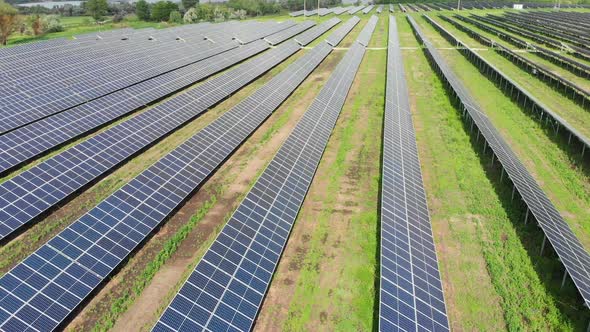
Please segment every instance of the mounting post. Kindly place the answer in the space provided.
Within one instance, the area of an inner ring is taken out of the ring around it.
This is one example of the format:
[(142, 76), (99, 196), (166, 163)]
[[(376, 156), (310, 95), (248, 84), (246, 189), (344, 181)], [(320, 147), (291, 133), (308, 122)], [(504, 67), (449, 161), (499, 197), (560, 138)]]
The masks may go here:
[(562, 290), (565, 284), (567, 275), (568, 275), (567, 270), (565, 270), (564, 273), (562, 280), (562, 281), (561, 285), (560, 290)]
[(527, 225), (529, 213), (529, 209), (527, 207), (526, 211), (524, 224)]
[(540, 252), (540, 256), (542, 256), (544, 251), (546, 240), (546, 235), (544, 235), (543, 238), (543, 240)]

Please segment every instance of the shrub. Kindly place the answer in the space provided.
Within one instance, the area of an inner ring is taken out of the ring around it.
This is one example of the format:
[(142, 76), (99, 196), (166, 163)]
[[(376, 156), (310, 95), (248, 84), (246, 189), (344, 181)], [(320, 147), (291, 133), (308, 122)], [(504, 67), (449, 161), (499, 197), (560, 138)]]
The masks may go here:
[(183, 22), (191, 24), (192, 23), (197, 23), (199, 20), (197, 10), (194, 8), (190, 8), (185, 14), (183, 18)]
[(169, 22), (174, 23), (181, 24), (183, 21), (183, 19), (179, 11), (173, 10), (175, 11), (170, 12)]
[(48, 15), (43, 18), (43, 28), (44, 32), (49, 33), (56, 32), (60, 32), (64, 31), (64, 28), (58, 16), (56, 15)]

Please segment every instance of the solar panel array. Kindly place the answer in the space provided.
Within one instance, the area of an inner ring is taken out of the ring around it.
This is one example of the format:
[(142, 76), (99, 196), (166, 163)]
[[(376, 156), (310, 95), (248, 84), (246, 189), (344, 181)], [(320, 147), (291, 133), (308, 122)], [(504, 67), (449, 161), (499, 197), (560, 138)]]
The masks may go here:
[[(236, 50), (237, 44), (226, 44), (215, 49), (218, 54), (211, 57), (121, 90), (27, 125), (0, 136), (0, 174), (16, 166), (88, 131), (94, 129), (147, 104), (166, 96), (175, 91), (202, 79), (234, 64), (250, 55), (251, 46)], [(243, 54), (243, 57), (235, 58), (232, 54)]]
[(348, 8), (344, 7), (334, 7), (336, 8), (332, 8), (332, 10), (335, 15), (339, 15), (344, 13), (348, 11)]
[(296, 25), (296, 23), (292, 21), (288, 21), (277, 23), (270, 21), (268, 22), (256, 22), (256, 24), (248, 26), (246, 28), (237, 30), (235, 37), (241, 44), (245, 44), (250, 43), (257, 40), (261, 38), (261, 32), (264, 32), (263, 38), (264, 37), (277, 33)]
[(304, 47), (320, 36), (329, 30), (336, 25), (342, 21), (339, 19), (334, 17), (326, 21), (321, 24), (310, 29), (300, 35), (296, 36), (294, 40)]
[[(519, 97), (522, 96), (526, 103), (530, 103), (535, 111), (541, 112), (553, 119), (556, 126), (562, 126), (570, 135), (574, 137), (585, 146), (584, 149), (590, 146), (590, 139), (585, 136), (554, 111), (533, 96), (534, 95), (517, 83), (481, 56), (481, 55), (474, 51), (438, 23), (425, 14), (425, 19), (431, 24), (448, 40), (452, 43), (459, 46), (459, 51), (462, 53), (471, 61), (483, 71), (488, 72), (495, 73), (495, 79), (501, 81), (500, 86), (506, 86), (506, 90), (513, 87), (517, 92)], [(537, 75), (540, 77), (543, 72), (549, 73), (550, 72), (534, 64), (531, 67), (538, 71)], [(496, 50), (500, 52), (503, 50), (519, 57), (519, 55), (500, 45), (496, 45)], [(522, 61), (528, 61), (525, 57)], [(554, 80), (559, 81), (556, 77)]]
[(363, 46), (368, 47), (370, 40), (379, 18), (377, 16), (373, 15), (371, 17), (365, 26), (365, 27), (361, 32), (358, 38), (358, 42), (362, 44)]
[(365, 7), (362, 11), (364, 14), (368, 14), (374, 7), (373, 5), (368, 5), (370, 6)]
[[(299, 50), (299, 45), (291, 41), (253, 60), (202, 84), (193, 89), (113, 127), (53, 157), (5, 182), (0, 185), (0, 238), (4, 237), (50, 208), (68, 196), (102, 175), (117, 165), (205, 111), (249, 82), (284, 60), (285, 52), (292, 54)], [(268, 48), (267, 42), (259, 41), (249, 48), (252, 56)], [(233, 61), (244, 60), (243, 56), (235, 53)], [(194, 101), (199, 101), (194, 105), (187, 107)]]
[[(0, 279), (0, 330), (13, 331), (23, 331), (27, 329), (46, 331), (52, 330), (80, 304), (132, 251), (168, 215), (258, 126), (253, 118), (254, 110), (264, 110), (266, 118), (274, 109), (272, 97), (285, 99), (295, 87), (282, 76), (284, 82), (276, 83), (280, 79), (275, 79), (252, 98), (247, 99), (232, 111), (227, 113), (145, 171), (68, 227)], [(243, 85), (284, 60), (299, 50), (299, 46), (292, 42), (265, 53), (254, 61), (244, 64), (222, 81), (216, 80), (207, 81), (206, 86), (216, 90), (209, 94), (194, 90), (182, 95), (192, 97), (176, 100), (175, 105), (180, 107), (202, 109), (236, 91), (238, 87), (232, 88), (233, 84)], [(251, 72), (251, 79), (242, 76), (234, 83), (226, 81), (242, 72)], [(237, 115), (242, 120), (241, 126), (236, 126)]]
[(272, 45), (276, 45), (282, 42), (311, 28), (317, 24), (313, 21), (305, 21), (292, 27), (271, 35), (265, 38), (264, 39)]
[(390, 15), (387, 72), (386, 98), (384, 119), (382, 185), (381, 204), (381, 223), (379, 331), (449, 331), (449, 326), (427, 204), (421, 173), (407, 87), (405, 79), (401, 51), (395, 18)]
[(379, 14), (382, 13), (383, 9), (383, 7), (385, 6), (381, 5), (377, 8), (376, 12)]
[[(185, 27), (157, 31), (156, 40), (150, 42), (146, 39), (131, 40), (91, 41), (73, 43), (74, 47), (68, 47), (58, 52), (41, 53), (32, 58), (22, 58), (0, 64), (1, 67), (8, 66), (7, 70), (2, 71), (0, 106), (4, 111), (0, 116), (0, 133), (6, 132), (40, 119), (148, 79), (200, 60), (204, 49), (216, 48), (227, 43), (235, 43), (231, 38), (238, 34), (246, 34), (244, 38), (248, 42), (261, 38), (293, 25), (293, 22), (274, 23), (244, 22), (246, 23), (199, 24), (197, 29), (192, 24)], [(203, 39), (202, 34), (213, 34), (216, 39), (214, 45), (208, 40)], [(176, 41), (180, 32), (183, 42)]]
[(361, 19), (356, 16), (354, 16), (348, 20), (326, 39), (326, 42), (332, 46), (334, 46), (338, 45), (353, 28), (357, 25), (360, 20)]
[(302, 16), (304, 13), (304, 11), (302, 10), (299, 11), (291, 12), (289, 15), (293, 17), (295, 17)]
[(154, 327), (153, 331), (195, 331), (199, 330), (226, 331), (250, 331), (292, 227), (310, 184), (364, 54), (366, 48), (355, 42), (338, 65), (317, 97), (239, 206)]
[(490, 147), (530, 211), (539, 224), (577, 288), (587, 306), (590, 306), (590, 256), (566, 222), (532, 176), (494, 126), (487, 116), (482, 112), (465, 87), (444, 61), (434, 46), (426, 39), (413, 18), (407, 17), (419, 37), (426, 46), (427, 53), (433, 61), (460, 100), (466, 113), (471, 119)]
[(180, 43), (175, 41), (155, 43), (140, 42), (129, 48), (131, 52), (119, 51), (110, 53), (119, 54), (98, 59), (93, 55), (82, 52), (79, 57), (95, 61), (80, 65), (63, 61), (76, 61), (74, 56), (69, 56), (65, 60), (57, 59), (55, 64), (43, 65), (43, 71), (39, 72), (39, 64), (26, 69), (26, 75), (21, 71), (16, 74), (24, 76), (0, 88), (3, 93), (0, 102), (3, 111), (0, 117), (0, 134), (42, 118), (139, 82), (200, 60), (218, 48), (226, 46), (222, 44), (212, 46), (209, 42), (202, 40), (194, 43)]
[(366, 6), (362, 6), (363, 5), (359, 6), (356, 6), (349, 8), (348, 13), (351, 14), (355, 14), (359, 11), (363, 9)]

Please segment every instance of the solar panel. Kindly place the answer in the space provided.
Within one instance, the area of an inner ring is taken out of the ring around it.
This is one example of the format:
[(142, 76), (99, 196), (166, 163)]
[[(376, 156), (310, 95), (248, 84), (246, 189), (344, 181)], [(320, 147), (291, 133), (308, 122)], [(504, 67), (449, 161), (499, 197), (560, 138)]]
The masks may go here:
[(246, 44), (265, 37), (287, 29), (296, 25), (296, 23), (292, 21), (287, 21), (279, 23), (270, 21), (271, 22), (258, 22), (254, 25), (246, 29), (242, 29), (238, 30), (235, 36), (236, 40), (243, 44)]
[(348, 11), (349, 14), (354, 14), (363, 9), (365, 6), (360, 5), (362, 6), (358, 6), (350, 8)]
[(379, 14), (382, 13), (383, 9), (383, 7), (385, 6), (381, 5), (377, 8), (376, 12)]
[(379, 331), (449, 331), (449, 326), (427, 204), (421, 173), (413, 124), (409, 104), (409, 99), (395, 18), (390, 15), (387, 72), (386, 98), (384, 119), (382, 185), (381, 204), (380, 293), (379, 312)]
[(389, 4), (389, 10), (392, 14), (394, 12), (394, 8), (393, 4)]
[[(58, 114), (17, 129), (4, 135), (0, 136), (0, 174), (24, 162), (89, 131), (116, 119), (138, 108), (153, 102), (230, 66), (252, 55), (249, 51), (252, 47), (246, 46), (239, 49), (233, 49), (226, 53), (221, 53), (212, 57), (143, 82), (89, 102)], [(243, 54), (238, 58), (232, 55)], [(260, 47), (256, 44), (254, 48)]]
[[(150, 167), (83, 216), (14, 268), (0, 279), (0, 330), (23, 330), (29, 327), (43, 331), (53, 330), (66, 317), (113, 271), (156, 226), (160, 223), (224, 161), (292, 92), (332, 49), (324, 44), (319, 46), (308, 56), (298, 60), (264, 86)], [(275, 60), (282, 61), (299, 48), (294, 42), (264, 54)], [(192, 99), (187, 106), (200, 107), (201, 101)], [(256, 66), (269, 66), (259, 57), (256, 62)], [(21, 292), (24, 287), (28, 292)]]
[(366, 7), (362, 10), (363, 14), (367, 14), (375, 7), (372, 5), (370, 5)]
[[(4, 237), (52, 207), (57, 203), (99, 177), (120, 163), (194, 118), (276, 65), (299, 50), (299, 46), (294, 42), (289, 42), (263, 54), (257, 58), (208, 81), (141, 114), (117, 125), (57, 155), (5, 182), (0, 184), (0, 239)], [(268, 48), (265, 42), (259, 41), (250, 50), (252, 56)], [(190, 107), (186, 104), (198, 101), (196, 105)], [(234, 55), (236, 60), (243, 59), (238, 55)]]
[(359, 43), (366, 47), (368, 46), (372, 35), (378, 21), (378, 17), (374, 15), (373, 14), (359, 35), (358, 40)]
[(296, 217), (310, 184), (364, 54), (365, 48), (356, 42), (340, 62), (319, 94), (220, 233), (154, 327), (153, 331), (193, 331), (205, 329), (215, 331), (249, 331), (252, 326)]
[[(228, 43), (233, 43), (230, 39), (214, 43), (202, 39), (189, 43), (173, 41), (169, 42), (154, 42), (152, 46), (143, 46), (138, 48), (140, 56), (132, 52), (124, 55), (126, 61), (120, 61), (115, 58), (110, 58), (108, 67), (92, 62), (84, 67), (76, 67), (75, 73), (68, 71), (69, 66), (56, 67), (49, 73), (47, 68), (40, 73), (38, 67), (33, 67), (31, 72), (38, 76), (48, 75), (50, 80), (40, 80), (39, 87), (35, 80), (29, 80), (13, 85), (11, 92), (4, 87), (3, 99), (0, 97), (0, 104), (5, 111), (0, 116), (0, 133), (6, 132), (42, 118), (131, 85), (189, 64), (202, 59), (204, 53), (223, 47)], [(261, 38), (275, 30), (271, 29), (264, 29), (258, 32)], [(254, 24), (248, 22), (246, 27)], [(249, 34), (250, 39), (255, 34)]]
[[(584, 145), (583, 149), (590, 148), (590, 140), (573, 126), (551, 109), (536, 98), (531, 93), (493, 65), (476, 52), (475, 52), (438, 23), (425, 14), (425, 18), (438, 31), (453, 44), (460, 45), (459, 51), (465, 55), (470, 60), (483, 71), (495, 73), (495, 79), (499, 81), (501, 86), (505, 86), (507, 90), (513, 88), (523, 98), (525, 106), (528, 102), (531, 105), (532, 109), (551, 118), (556, 126), (561, 126), (569, 133), (570, 137), (574, 137)], [(541, 74), (552, 75), (550, 80), (551, 84), (561, 83), (565, 91), (565, 82), (560, 80), (559, 76), (554, 76), (550, 71), (517, 54), (511, 50), (499, 44), (494, 44), (497, 52), (501, 53), (508, 52), (519, 59), (520, 64), (529, 63), (530, 67), (538, 71), (536, 76), (540, 78)], [(576, 90), (573, 94), (570, 89), (571, 98), (575, 97), (579, 88), (569, 87)]]
[[(90, 82), (93, 72), (81, 72), (84, 78), (80, 80), (75, 79), (67, 75), (61, 78), (59, 83), (53, 82), (49, 88), (41, 87), (34, 90), (22, 90), (18, 95), (9, 95), (2, 102), (4, 112), (0, 116), (0, 133), (6, 132), (53, 114), (128, 86), (200, 60), (218, 52), (219, 48), (227, 48), (226, 44), (213, 44), (203, 41), (201, 45), (193, 45), (188, 47), (176, 48), (168, 46), (157, 52), (154, 59), (161, 62), (156, 63), (151, 60), (146, 62), (139, 57), (138, 64), (146, 66), (140, 70), (136, 66), (132, 66), (131, 70), (138, 69), (134, 72), (123, 71), (118, 73), (112, 72), (102, 76), (95, 77), (95, 81)], [(68, 80), (74, 80), (71, 84)]]
[(312, 28), (301, 34), (297, 36), (294, 40), (300, 44), (300, 45), (305, 46), (329, 30), (336, 25), (342, 21), (339, 19), (334, 17), (326, 21), (319, 25)]
[(277, 33), (271, 35), (265, 38), (264, 39), (272, 45), (276, 45), (286, 40), (307, 30), (316, 25), (315, 21), (305, 21), (301, 23)]
[(293, 17), (295, 17), (302, 16), (304, 13), (304, 11), (302, 10), (299, 11), (291, 12), (289, 15)]
[(433, 60), (442, 76), (448, 83), (463, 105), (463, 115), (470, 118), (472, 122), (479, 131), (497, 158), (523, 200), (543, 231), (576, 286), (586, 305), (590, 307), (590, 256), (566, 222), (532, 176), (497, 130), (489, 119), (473, 99), (465, 87), (442, 58), (434, 46), (424, 36), (414, 19), (408, 16), (413, 29), (426, 47), (428, 56)]
[(353, 16), (341, 26), (330, 35), (326, 40), (327, 43), (334, 47), (338, 45), (355, 26), (360, 22), (360, 18)]

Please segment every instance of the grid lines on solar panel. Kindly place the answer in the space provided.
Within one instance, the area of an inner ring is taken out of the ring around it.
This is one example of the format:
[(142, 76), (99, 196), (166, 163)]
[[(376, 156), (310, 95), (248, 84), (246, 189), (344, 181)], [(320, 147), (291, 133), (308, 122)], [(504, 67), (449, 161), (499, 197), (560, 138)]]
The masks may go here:
[(5, 111), (0, 119), (0, 133), (4, 133), (19, 127), (77, 105), (169, 71), (174, 69), (200, 60), (227, 48), (226, 44), (213, 44), (203, 41), (196, 45), (177, 47), (170, 45), (164, 45), (156, 51), (145, 53), (151, 53), (149, 58), (136, 57), (129, 61), (134, 61), (133, 65), (129, 64), (125, 67), (119, 67), (112, 69), (102, 75), (97, 75), (92, 72), (83, 72), (84, 77), (80, 79), (74, 79), (65, 73), (59, 82), (54, 81), (43, 87), (33, 90), (16, 87), (20, 92), (10, 95), (0, 102)]
[(354, 16), (348, 20), (330, 35), (326, 40), (330, 45), (334, 47), (338, 45), (353, 28), (360, 22), (360, 18)]
[[(297, 43), (289, 42), (265, 53), (255, 59), (210, 80), (206, 81), (194, 89), (190, 90), (109, 129), (51, 158), (5, 182), (0, 185), (0, 236), (4, 237), (50, 208), (69, 195), (83, 187), (115, 166), (193, 118), (197, 116), (259, 76), (299, 50)], [(253, 54), (259, 53), (269, 47), (264, 41), (257, 41)]]
[(279, 32), (273, 34), (265, 38), (270, 44), (275, 45), (280, 43), (286, 40), (307, 30), (316, 25), (315, 21), (305, 21), (292, 27)]
[(376, 25), (379, 19), (377, 16), (373, 15), (371, 17), (359, 35), (357, 39), (357, 41), (366, 47), (368, 46), (372, 35), (376, 27)]
[[(41, 73), (36, 66), (30, 71), (32, 78), (22, 79), (22, 73), (16, 76), (19, 81), (0, 88), (4, 97), (0, 97), (0, 103), (6, 111), (1, 117), (0, 132), (6, 132), (42, 118), (150, 78), (202, 59), (215, 50), (235, 42), (229, 36), (223, 40), (212, 43), (201, 38), (191, 42), (177, 42), (174, 37), (167, 41), (145, 42), (135, 42), (135, 47), (124, 47), (122, 51), (113, 52), (112, 50), (99, 49), (101, 56), (92, 56), (81, 52), (87, 65), (79, 66), (69, 62), (65, 65), (50, 63), (51, 70), (45, 69)], [(264, 29), (249, 33), (248, 42), (261, 38), (276, 31), (278, 24), (267, 22)], [(202, 33), (219, 33), (227, 35), (225, 31), (215, 24)], [(248, 28), (254, 23), (243, 23), (231, 27), (230, 31), (240, 31), (239, 27)], [(73, 55), (66, 59), (72, 60)], [(114, 49), (118, 49), (115, 44)]]
[(303, 46), (305, 46), (329, 30), (336, 25), (342, 21), (337, 18), (332, 18), (314, 27), (299, 35), (294, 40)]
[[(97, 285), (117, 267), (119, 263), (201, 183), (254, 131), (311, 72), (332, 49), (324, 43), (307, 56), (297, 61), (263, 87), (206, 127), (106, 199), (59, 234), (0, 279), (0, 308), (9, 315), (0, 316), (0, 329), (9, 329), (15, 326), (30, 327), (42, 331), (54, 329)], [(36, 305), (29, 309), (28, 303), (42, 297), (45, 305)], [(283, 49), (284, 54), (290, 54), (289, 49)], [(77, 278), (81, 284), (72, 282)], [(19, 290), (24, 288), (28, 291), (23, 293)]]
[(299, 210), (331, 133), (341, 110), (365, 51), (361, 44), (354, 44), (340, 62), (319, 94), (225, 226), (154, 327), (154, 331), (178, 331), (217, 330), (244, 331), (250, 330)]
[(471, 96), (465, 87), (442, 58), (434, 46), (425, 38), (420, 29), (412, 17), (408, 16), (408, 20), (419, 37), (426, 47), (428, 56), (433, 60), (441, 74), (461, 101), (464, 111), (463, 115), (469, 117), (486, 141), (511, 181), (551, 244), (586, 304), (590, 307), (590, 257), (567, 223), (541, 188), (491, 122)]
[(218, 54), (211, 57), (113, 93), (17, 129), (4, 135), (0, 135), (0, 174), (36, 156), (101, 125), (105, 124), (138, 108), (168, 95), (173, 92), (213, 74), (218, 71), (228, 67), (245, 58), (252, 55), (252, 50), (259, 46), (249, 45), (236, 49), (237, 44), (230, 47), (220, 49)]
[(404, 75), (402, 57), (395, 19), (390, 16), (387, 70), (386, 100), (384, 125), (381, 209), (381, 237), (379, 325), (379, 331), (392, 331), (396, 330), (411, 331), (449, 331), (440, 276), (421, 174), (413, 125), (409, 105), (409, 97)]

